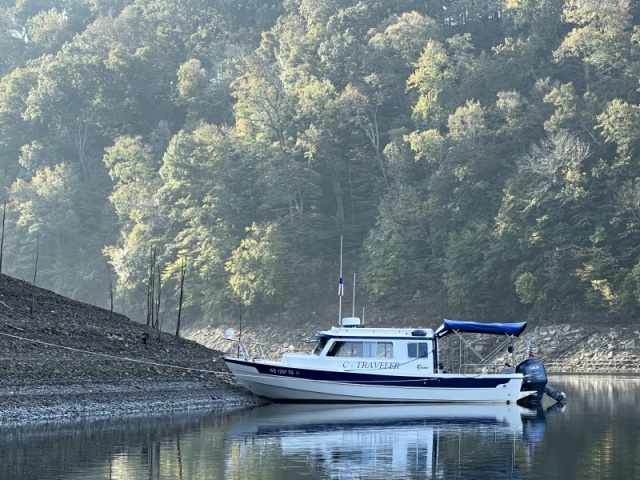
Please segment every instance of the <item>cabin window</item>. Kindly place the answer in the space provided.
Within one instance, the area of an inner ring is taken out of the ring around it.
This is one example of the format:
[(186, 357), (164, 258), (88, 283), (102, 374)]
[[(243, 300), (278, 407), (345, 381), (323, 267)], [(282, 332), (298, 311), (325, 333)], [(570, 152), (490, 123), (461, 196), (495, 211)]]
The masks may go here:
[(375, 357), (380, 358), (393, 358), (393, 347), (392, 342), (373, 342), (351, 341), (336, 341), (331, 347), (327, 353), (327, 356), (344, 357), (352, 357), (371, 358)]
[(393, 342), (377, 342), (376, 347), (376, 357), (381, 358), (393, 358)]
[(335, 356), (340, 357), (363, 357), (363, 342), (354, 342), (348, 341), (346, 342), (339, 342), (341, 345)]
[(338, 356), (338, 354), (342, 348), (344, 344), (344, 342), (335, 341), (331, 346), (327, 353), (327, 356)]
[(376, 342), (363, 342), (363, 357), (374, 357), (376, 352)]
[(429, 344), (426, 342), (418, 342), (414, 343), (408, 343), (408, 358), (424, 358), (428, 357), (429, 351)]

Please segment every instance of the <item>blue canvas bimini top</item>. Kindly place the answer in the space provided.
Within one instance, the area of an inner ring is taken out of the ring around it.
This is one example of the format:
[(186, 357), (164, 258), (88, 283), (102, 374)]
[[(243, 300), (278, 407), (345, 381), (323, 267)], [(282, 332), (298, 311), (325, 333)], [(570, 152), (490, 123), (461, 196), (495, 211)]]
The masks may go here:
[(439, 338), (455, 332), (466, 333), (475, 333), (500, 335), (519, 336), (526, 329), (527, 322), (501, 323), (485, 323), (470, 321), (464, 321), (443, 319), (443, 323), (436, 331), (434, 335)]

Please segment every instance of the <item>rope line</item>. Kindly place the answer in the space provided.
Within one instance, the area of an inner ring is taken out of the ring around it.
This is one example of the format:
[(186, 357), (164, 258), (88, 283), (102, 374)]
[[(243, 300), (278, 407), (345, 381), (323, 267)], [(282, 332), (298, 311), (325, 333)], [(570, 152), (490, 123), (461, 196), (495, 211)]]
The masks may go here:
[[(170, 368), (185, 370), (195, 372), (205, 373), (224, 376), (228, 376), (229, 372), (220, 372), (204, 369), (199, 369), (149, 361), (126, 357), (121, 357), (113, 355), (70, 347), (27, 338), (15, 335), (0, 332), (0, 335), (16, 339), (44, 345), (52, 347), (64, 349), (84, 354), (104, 357), (118, 360)], [(223, 357), (221, 356), (214, 356), (215, 361)]]
[(4, 302), (2, 301), (0, 301), (0, 305), (1, 304), (10, 310), (13, 311), (13, 309), (8, 305)]

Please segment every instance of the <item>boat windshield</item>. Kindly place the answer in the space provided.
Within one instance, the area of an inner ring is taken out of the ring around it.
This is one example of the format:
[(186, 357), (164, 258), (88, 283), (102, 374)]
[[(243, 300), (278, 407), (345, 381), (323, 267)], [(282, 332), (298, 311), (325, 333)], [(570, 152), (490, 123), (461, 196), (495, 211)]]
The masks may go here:
[(313, 354), (317, 355), (321, 355), (320, 354), (326, 345), (329, 338), (323, 337), (321, 338), (320, 338), (313, 352)]

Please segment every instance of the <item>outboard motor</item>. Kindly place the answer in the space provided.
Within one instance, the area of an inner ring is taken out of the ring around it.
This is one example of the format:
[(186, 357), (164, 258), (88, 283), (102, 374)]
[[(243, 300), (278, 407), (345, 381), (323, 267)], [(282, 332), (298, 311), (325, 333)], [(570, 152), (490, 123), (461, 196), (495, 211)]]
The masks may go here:
[(521, 400), (528, 406), (535, 405), (539, 405), (545, 392), (545, 388), (547, 384), (547, 377), (544, 365), (538, 358), (533, 357), (520, 362), (517, 366), (515, 372), (518, 373), (522, 373), (524, 377), (521, 389), (523, 391), (532, 391), (536, 392)]

